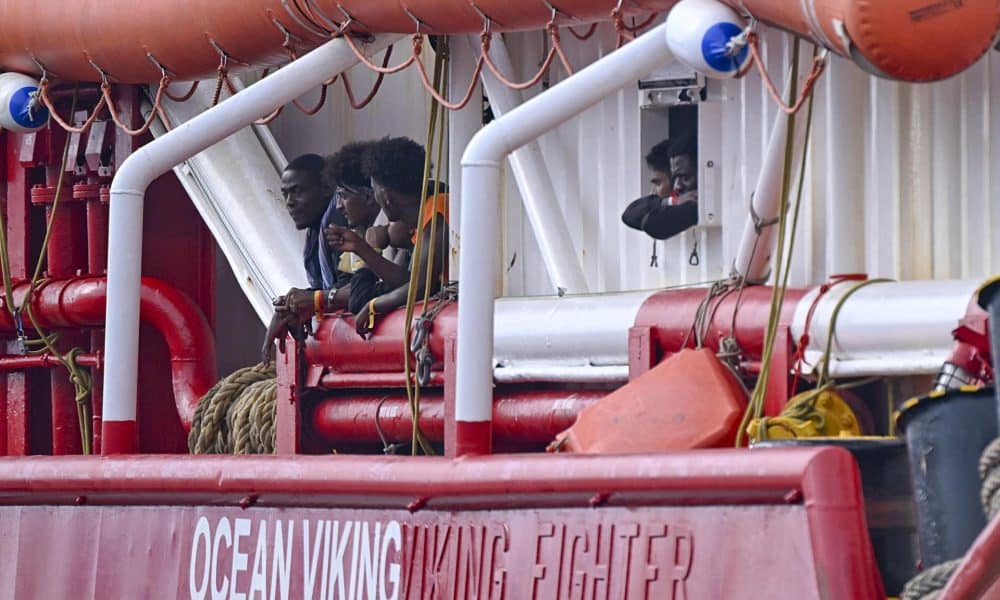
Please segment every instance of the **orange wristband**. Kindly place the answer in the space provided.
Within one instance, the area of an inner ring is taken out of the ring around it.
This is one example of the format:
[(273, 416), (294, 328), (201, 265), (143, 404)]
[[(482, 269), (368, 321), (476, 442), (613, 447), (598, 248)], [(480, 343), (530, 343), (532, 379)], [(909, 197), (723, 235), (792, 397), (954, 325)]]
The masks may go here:
[(322, 320), (324, 312), (324, 304), (323, 297), (324, 295), (322, 290), (316, 290), (314, 293), (314, 306), (315, 316), (317, 320)]
[(375, 306), (375, 300), (374, 298), (368, 302), (369, 311), (368, 320), (368, 329), (371, 330), (374, 328), (375, 324), (376, 313)]

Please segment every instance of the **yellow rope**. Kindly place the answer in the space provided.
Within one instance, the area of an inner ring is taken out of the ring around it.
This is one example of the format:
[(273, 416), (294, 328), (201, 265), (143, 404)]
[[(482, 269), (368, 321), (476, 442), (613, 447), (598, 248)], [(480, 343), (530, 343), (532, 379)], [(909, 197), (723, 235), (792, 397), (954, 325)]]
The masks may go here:
[[(796, 203), (786, 259), (785, 254), (785, 241), (788, 217), (789, 196), (791, 184), (791, 173), (796, 122), (795, 115), (790, 115), (785, 147), (783, 182), (779, 206), (778, 234), (775, 276), (775, 284), (773, 289), (769, 316), (761, 362), (761, 370), (737, 432), (736, 447), (742, 446), (746, 428), (752, 419), (762, 416), (774, 344), (788, 280), (802, 194), (808, 142), (811, 129), (813, 106), (813, 100), (810, 96), (808, 107), (805, 140), (802, 154)], [(796, 38), (793, 44), (792, 63), (790, 78), (789, 101), (794, 103), (797, 93), (799, 49), (799, 40)]]
[[(406, 388), (411, 415), (412, 429), (411, 454), (416, 455), (418, 446), (426, 454), (434, 454), (433, 447), (423, 434), (419, 426), (419, 385), (414, 385), (411, 379), (413, 375), (410, 352), (412, 321), (416, 298), (416, 288), (419, 275), (415, 268), (411, 268), (404, 326), (404, 371)], [(438, 101), (432, 97), (426, 140), (425, 158), (422, 178), (420, 207), (418, 219), (418, 231), (414, 247), (414, 265), (418, 262), (423, 250), (423, 237), (422, 227), (425, 215), (427, 195), (427, 183), (431, 170), (431, 156), (436, 128), (438, 124), (439, 112), (443, 112)], [(436, 54), (433, 81), (435, 89), (441, 89), (444, 53), (439, 50)], [(429, 249), (426, 278), (433, 272), (433, 262), (434, 244)], [(431, 226), (432, 242), (437, 220), (434, 215)], [(441, 113), (441, 130), (444, 130), (444, 115)]]

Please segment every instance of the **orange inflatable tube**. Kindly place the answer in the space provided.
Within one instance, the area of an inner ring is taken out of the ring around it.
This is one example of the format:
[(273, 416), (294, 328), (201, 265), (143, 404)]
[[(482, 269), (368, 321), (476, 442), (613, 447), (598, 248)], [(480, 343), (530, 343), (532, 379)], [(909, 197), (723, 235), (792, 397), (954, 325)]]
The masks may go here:
[[(181, 80), (211, 76), (220, 62), (220, 52), (229, 57), (229, 66), (278, 64), (287, 61), (286, 40), (300, 53), (326, 40), (328, 33), (349, 21), (353, 31), (412, 33), (416, 32), (456, 34), (481, 31), (487, 18), (495, 32), (540, 29), (554, 17), (560, 25), (608, 20), (620, 0), (60, 0), (56, 2), (9, 0), (0, 4), (0, 23), (4, 23), (4, 35), (0, 39), (0, 69), (39, 75), (43, 68), (53, 75), (67, 80), (100, 81), (102, 72), (118, 83), (149, 83), (160, 79), (159, 63)], [(725, 4), (777, 27), (808, 37), (884, 76), (913, 82), (944, 78), (966, 69), (993, 45), (1000, 23), (1000, 0), (722, 0)], [(678, 0), (623, 0), (621, 13), (631, 15), (669, 10)]]
[(726, 4), (743, 13), (810, 39), (846, 57), (851, 57), (860, 67), (878, 75), (906, 81), (931, 81), (949, 77), (967, 69), (995, 44), (1000, 26), (1000, 0), (721, 0)]
[[(220, 62), (220, 50), (230, 57), (229, 68), (237, 69), (246, 64), (265, 66), (288, 62), (288, 53), (281, 45), (288, 39), (300, 54), (326, 40), (328, 33), (351, 18), (354, 31), (415, 33), (419, 20), (425, 33), (465, 33), (482, 31), (485, 14), (495, 32), (540, 29), (552, 18), (554, 8), (560, 25), (607, 20), (619, 0), (550, 0), (551, 9), (544, 0), (177, 0), (60, 0), (56, 2), (34, 2), (30, 0), (10, 0), (0, 3), (0, 21), (4, 26), (4, 35), (0, 37), (0, 69), (38, 75), (43, 67), (51, 74), (65, 80), (100, 81), (102, 70), (116, 83), (153, 83), (160, 79), (159, 63), (180, 79), (194, 79), (212, 76)], [(623, 15), (644, 14), (666, 10), (678, 0), (623, 0)]]

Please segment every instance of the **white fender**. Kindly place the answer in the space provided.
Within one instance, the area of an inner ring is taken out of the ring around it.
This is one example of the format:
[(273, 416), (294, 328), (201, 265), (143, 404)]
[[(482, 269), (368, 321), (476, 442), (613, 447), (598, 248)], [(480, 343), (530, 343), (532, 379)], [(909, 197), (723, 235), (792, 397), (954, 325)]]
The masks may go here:
[(731, 45), (734, 38), (739, 37), (745, 27), (744, 20), (736, 11), (716, 0), (682, 0), (669, 13), (666, 20), (666, 33), (667, 43), (676, 58), (691, 68), (710, 77), (725, 78), (734, 76), (749, 58), (749, 48), (744, 44)]
[(39, 86), (38, 80), (23, 74), (12, 72), (0, 73), (0, 127), (14, 132), (31, 132), (36, 131), (46, 126), (49, 117), (48, 110), (36, 98)]

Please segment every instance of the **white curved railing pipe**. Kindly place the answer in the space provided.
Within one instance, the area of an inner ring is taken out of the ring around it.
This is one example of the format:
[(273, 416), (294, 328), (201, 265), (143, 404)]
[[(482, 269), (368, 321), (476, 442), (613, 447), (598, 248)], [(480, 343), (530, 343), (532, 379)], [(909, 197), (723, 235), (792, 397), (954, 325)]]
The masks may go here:
[(511, 152), (592, 106), (603, 98), (636, 81), (672, 57), (666, 43), (665, 26), (661, 25), (488, 124), (474, 136), (463, 155), (461, 235), (464, 242), (459, 274), (460, 298), (458, 319), (455, 448), (457, 454), (484, 453), (491, 450), (490, 425), (492, 415), (494, 286), (498, 271), (495, 250), (499, 242), (499, 186), (502, 163)]
[[(335, 39), (312, 51), (241, 92), (231, 97), (136, 151), (122, 164), (111, 185), (107, 306), (105, 352), (103, 454), (132, 453), (136, 448), (136, 416), (143, 203), (145, 191), (152, 181), (176, 165), (319, 85), (330, 77), (351, 67), (358, 59), (344, 39)], [(366, 49), (369, 54), (376, 53), (399, 39), (400, 35), (378, 35)]]

